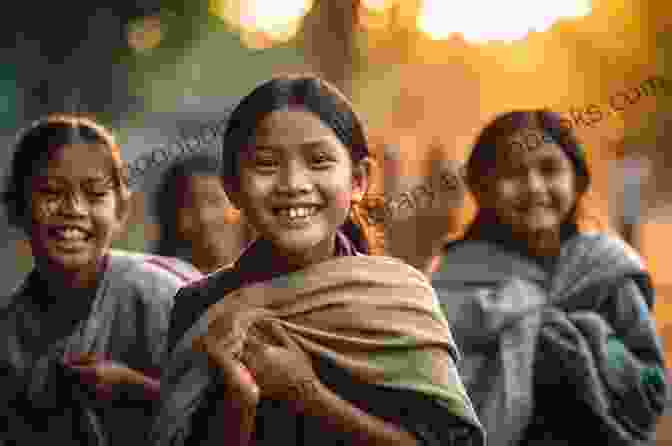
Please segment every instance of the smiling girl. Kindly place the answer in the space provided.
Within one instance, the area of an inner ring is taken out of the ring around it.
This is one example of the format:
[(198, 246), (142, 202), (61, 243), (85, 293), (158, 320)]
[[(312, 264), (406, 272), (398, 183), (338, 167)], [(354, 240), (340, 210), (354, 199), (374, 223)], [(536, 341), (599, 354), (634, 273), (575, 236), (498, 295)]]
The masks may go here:
[[(663, 355), (651, 315), (654, 297), (649, 276), (637, 254), (620, 239), (606, 233), (587, 231), (589, 223), (585, 197), (591, 180), (583, 149), (554, 112), (531, 110), (501, 114), (482, 131), (466, 165), (466, 179), (479, 207), (477, 215), (463, 238), (446, 246), (439, 271), (431, 277), (464, 356), (460, 370), (492, 445), (566, 445), (583, 444), (628, 445), (650, 444), (658, 417), (664, 408), (666, 390)], [(533, 146), (524, 142), (532, 138), (542, 143)]]
[(162, 404), (154, 427), (152, 445), (243, 444), (324, 445), (482, 445), (485, 438), (455, 369), (456, 349), (432, 288), (422, 273), (393, 258), (368, 256), (358, 251), (342, 230), (353, 205), (367, 190), (367, 145), (362, 126), (346, 99), (333, 87), (316, 77), (284, 77), (265, 82), (244, 98), (232, 114), (225, 137), (223, 182), (233, 203), (243, 211), (259, 236), (232, 268), (218, 271), (199, 283), (181, 289), (170, 327), (171, 361), (162, 380)]
[(146, 425), (146, 411), (158, 393), (158, 369), (164, 346), (172, 298), (179, 287), (201, 276), (190, 266), (175, 260), (110, 250), (110, 243), (122, 228), (128, 215), (130, 194), (119, 149), (108, 131), (89, 119), (59, 114), (39, 121), (22, 133), (18, 139), (4, 198), (10, 221), (28, 235), (35, 262), (34, 269), (0, 312), (0, 357), (2, 396), (0, 441), (4, 444), (115, 445), (139, 440)]

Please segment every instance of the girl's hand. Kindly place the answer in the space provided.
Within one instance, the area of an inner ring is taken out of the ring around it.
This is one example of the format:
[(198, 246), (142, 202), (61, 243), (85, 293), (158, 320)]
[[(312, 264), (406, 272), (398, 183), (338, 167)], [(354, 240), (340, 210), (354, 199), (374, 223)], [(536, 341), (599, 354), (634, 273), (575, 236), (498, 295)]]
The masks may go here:
[(228, 392), (232, 396), (231, 401), (242, 408), (240, 409), (255, 407), (258, 403), (260, 395), (260, 391), (257, 384), (247, 368), (240, 360), (230, 353), (232, 349), (229, 344), (223, 344), (219, 342), (215, 336), (207, 335), (197, 339), (194, 343), (194, 350), (206, 352), (210, 359), (220, 371)]
[(314, 396), (317, 389), (321, 384), (312, 367), (311, 357), (278, 325), (272, 322), (269, 326), (274, 337), (280, 342), (281, 346), (269, 345), (261, 342), (253, 337), (248, 338), (242, 360), (249, 369), (260, 387), (262, 396), (297, 403), (301, 405)]
[(79, 375), (80, 383), (94, 387), (98, 399), (109, 399), (113, 396), (115, 387), (122, 384), (142, 384), (142, 375), (123, 364), (115, 361), (91, 354), (87, 354), (72, 358), (68, 358), (65, 362), (65, 366), (74, 371)]

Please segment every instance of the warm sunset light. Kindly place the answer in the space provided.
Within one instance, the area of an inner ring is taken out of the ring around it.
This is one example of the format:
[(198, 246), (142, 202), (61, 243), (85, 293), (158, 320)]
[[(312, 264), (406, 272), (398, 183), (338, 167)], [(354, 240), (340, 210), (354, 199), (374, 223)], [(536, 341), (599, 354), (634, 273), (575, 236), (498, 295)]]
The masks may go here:
[(385, 11), (393, 6), (401, 0), (361, 0), (361, 3), (364, 8), (377, 12)]
[(300, 28), (301, 22), (306, 14), (312, 9), (313, 0), (210, 0), (210, 12), (240, 30), (245, 44), (254, 48), (260, 48), (267, 47), (274, 42), (285, 42), (294, 37)]
[(419, 29), (433, 39), (444, 39), (455, 33), (464, 35), (465, 40), (476, 43), (482, 43), (496, 40), (510, 42), (522, 39), (531, 31), (541, 32), (547, 30), (559, 19), (581, 17), (591, 13), (591, 0), (546, 0), (511, 0), (504, 2), (495, 2), (488, 0), (471, 0), (458, 5), (444, 0), (423, 0), (417, 20)]

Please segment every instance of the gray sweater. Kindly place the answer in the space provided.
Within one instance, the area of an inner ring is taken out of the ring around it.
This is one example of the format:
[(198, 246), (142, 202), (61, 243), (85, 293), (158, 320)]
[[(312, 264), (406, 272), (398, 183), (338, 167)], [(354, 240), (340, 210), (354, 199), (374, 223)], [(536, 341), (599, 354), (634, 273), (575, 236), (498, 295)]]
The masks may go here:
[(525, 256), (495, 243), (475, 240), (458, 242), (446, 251), (442, 268), (433, 277), (433, 283), (451, 325), (456, 341), (464, 356), (460, 364), (461, 375), (487, 433), (489, 445), (552, 445), (589, 444), (628, 445), (651, 444), (657, 420), (664, 408), (666, 389), (662, 348), (650, 314), (654, 297), (649, 277), (637, 255), (621, 241), (604, 235), (581, 234), (566, 240), (552, 270), (545, 269)]

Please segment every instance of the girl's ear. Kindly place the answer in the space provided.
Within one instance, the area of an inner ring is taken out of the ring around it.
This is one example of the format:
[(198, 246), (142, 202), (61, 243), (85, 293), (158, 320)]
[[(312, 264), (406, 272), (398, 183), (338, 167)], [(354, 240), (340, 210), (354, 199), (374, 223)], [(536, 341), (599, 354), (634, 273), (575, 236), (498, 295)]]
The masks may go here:
[(368, 191), (370, 185), (369, 181), (371, 174), (371, 162), (369, 158), (364, 158), (358, 163), (354, 166), (353, 173), (353, 195), (358, 196), (360, 200)]
[(220, 181), (229, 201), (236, 209), (240, 210), (242, 209), (241, 204), (242, 204), (241, 199), (241, 195), (238, 187), (234, 187), (234, 185), (229, 182), (226, 178), (220, 176)]
[(121, 234), (126, 226), (131, 212), (132, 205), (132, 201), (135, 196), (132, 192), (125, 188), (120, 195), (117, 212), (117, 222), (116, 235)]
[(486, 202), (487, 198), (488, 188), (485, 181), (492, 181), (492, 178), (486, 178), (474, 177), (469, 175), (465, 165), (463, 164), (459, 169), (459, 174), (467, 188), (471, 193), (478, 204)]
[(460, 178), (463, 183), (469, 186), (466, 164), (467, 163), (463, 163), (458, 167), (457, 171)]
[(576, 175), (575, 173), (575, 183), (576, 193), (577, 197), (579, 197), (586, 193), (588, 188), (589, 182), (587, 177), (583, 175)]

